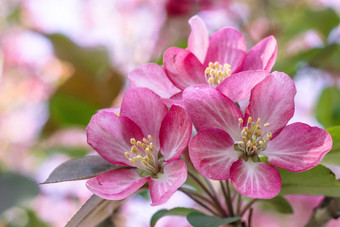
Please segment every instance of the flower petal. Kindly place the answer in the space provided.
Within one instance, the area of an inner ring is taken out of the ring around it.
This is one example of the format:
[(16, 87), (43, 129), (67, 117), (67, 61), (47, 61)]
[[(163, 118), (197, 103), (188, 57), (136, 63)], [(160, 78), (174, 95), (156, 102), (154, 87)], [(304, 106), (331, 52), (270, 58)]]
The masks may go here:
[(205, 77), (204, 71), (205, 69), (200, 61), (196, 57), (196, 56), (189, 51), (175, 47), (171, 47), (165, 51), (163, 59), (164, 68), (169, 78), (173, 83), (174, 85), (182, 90), (191, 85), (198, 84), (207, 84)]
[(248, 71), (245, 71), (233, 74), (222, 81), (222, 83), (215, 88), (235, 102), (244, 101), (242, 100), (249, 99), (251, 91), (252, 88), (261, 81), (267, 76), (269, 75), (269, 72), (264, 70), (252, 70)]
[(240, 153), (234, 150), (234, 142), (232, 138), (224, 131), (220, 129), (215, 129), (212, 128), (199, 131), (193, 138), (190, 142), (189, 147), (189, 152), (190, 158), (196, 170), (203, 176), (210, 179), (217, 180), (225, 180), (230, 178), (230, 168), (233, 163), (238, 160)]
[(266, 70), (271, 71), (272, 68), (275, 63), (277, 55), (277, 44), (276, 40), (273, 36), (269, 36), (258, 43), (248, 52), (242, 65), (239, 70), (240, 71), (253, 70)]
[(202, 86), (192, 86), (186, 89), (183, 93), (184, 105), (196, 128), (200, 130), (207, 128), (218, 128), (223, 130), (227, 132), (235, 141), (240, 139), (240, 128), (238, 119), (243, 117), (241, 112), (239, 108), (234, 104), (234, 102), (215, 89), (208, 86), (200, 85)]
[(305, 171), (318, 165), (327, 152), (331, 150), (332, 146), (332, 139), (328, 132), (323, 129), (316, 127), (312, 127), (303, 123), (294, 123), (283, 128), (281, 132), (271, 141), (268, 142), (267, 148), (262, 154), (267, 156), (270, 163), (280, 168), (295, 172)]
[(130, 151), (131, 146), (130, 142), (130, 138), (134, 138), (137, 140), (141, 140), (143, 136), (141, 129), (132, 121), (129, 118), (116, 116), (113, 112), (106, 111), (102, 111), (92, 116), (91, 120), (86, 129), (87, 139), (88, 144), (96, 150), (100, 155), (108, 161), (115, 164), (120, 165), (131, 166), (131, 164), (125, 156), (124, 153)]
[(183, 108), (179, 106), (173, 105), (167, 114), (163, 119), (160, 131), (160, 151), (163, 156), (165, 161), (171, 161), (179, 158), (184, 150), (185, 150), (188, 144), (191, 137), (192, 128), (192, 124), (190, 118), (186, 112)]
[(188, 39), (188, 45), (187, 49), (195, 55), (201, 63), (203, 63), (208, 49), (209, 43), (209, 35), (206, 27), (205, 24), (201, 18), (195, 15), (191, 19), (190, 17), (189, 23), (191, 27), (191, 32)]
[(131, 119), (142, 129), (144, 136), (151, 135), (153, 139), (153, 143), (156, 149), (159, 150), (159, 132), (162, 120), (166, 114), (168, 109), (159, 96), (150, 90), (146, 88), (135, 88), (127, 91), (123, 99), (121, 109), (120, 116), (125, 116)]
[(154, 206), (162, 204), (168, 201), (171, 196), (175, 193), (177, 189), (183, 185), (186, 180), (187, 176), (187, 168), (185, 163), (181, 160), (177, 160), (165, 164), (163, 168), (164, 168), (164, 173), (160, 173), (157, 175), (158, 179), (150, 178), (149, 185), (152, 204), (150, 204)]
[(242, 159), (240, 159), (232, 165), (230, 170), (231, 178), (231, 183), (240, 194), (247, 197), (265, 199), (269, 199), (274, 197), (278, 195), (280, 191), (281, 187), (281, 179), (278, 170), (274, 167), (266, 163), (262, 162), (245, 161)]
[(134, 171), (130, 169), (120, 169), (116, 170), (113, 170), (102, 174), (88, 180), (86, 183), (87, 188), (92, 192), (102, 198), (110, 200), (118, 200), (123, 199), (127, 197), (135, 192), (147, 182), (148, 177), (142, 178)]
[(172, 84), (165, 72), (163, 67), (158, 65), (154, 63), (150, 63), (141, 66), (135, 69), (131, 72), (128, 75), (129, 80), (130, 80), (138, 87), (145, 87), (150, 89), (163, 98), (168, 98), (181, 91)]
[(246, 109), (246, 120), (249, 115), (256, 121), (259, 118), (261, 118), (261, 124), (270, 123), (266, 130), (272, 133), (274, 138), (278, 134), (281, 129), (285, 126), (294, 114), (294, 97), (296, 93), (296, 89), (294, 83), (291, 78), (287, 75), (283, 73), (279, 72), (274, 72), (254, 87), (251, 92), (251, 95), (248, 107)]
[(243, 62), (246, 55), (247, 48), (244, 40), (243, 35), (236, 30), (232, 28), (225, 28), (213, 33), (210, 37), (209, 42), (209, 46), (206, 59), (204, 65), (208, 65), (209, 62), (214, 62), (216, 61), (223, 65), (226, 64), (230, 64), (232, 72), (236, 71), (240, 67)]

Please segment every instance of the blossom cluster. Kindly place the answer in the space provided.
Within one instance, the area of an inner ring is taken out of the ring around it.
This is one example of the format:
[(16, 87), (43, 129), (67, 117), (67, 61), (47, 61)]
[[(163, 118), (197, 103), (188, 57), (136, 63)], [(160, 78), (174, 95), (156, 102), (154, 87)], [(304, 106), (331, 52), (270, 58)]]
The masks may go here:
[[(203, 177), (214, 180), (229, 180), (237, 192), (246, 197), (269, 199), (278, 195), (281, 188), (281, 180), (278, 168), (299, 172), (314, 168), (332, 148), (332, 137), (323, 129), (302, 123), (287, 124), (294, 115), (294, 99), (296, 88), (291, 78), (283, 72), (271, 72), (275, 62), (277, 53), (277, 46), (275, 38), (271, 36), (262, 40), (248, 51), (242, 34), (233, 28), (224, 28), (210, 35), (203, 21), (195, 15), (189, 21), (191, 32), (186, 49), (172, 47), (166, 50), (163, 57), (163, 66), (151, 63), (140, 66), (131, 72), (128, 76), (132, 88), (126, 92), (121, 105), (119, 116), (109, 110), (103, 110), (93, 116), (86, 130), (89, 144), (106, 160), (122, 167), (99, 175), (87, 181), (87, 187), (98, 196), (111, 200), (121, 200), (134, 193), (148, 182), (152, 205), (164, 204), (185, 182), (187, 177), (187, 165), (192, 165)], [(182, 153), (188, 151), (190, 159), (182, 157)]]

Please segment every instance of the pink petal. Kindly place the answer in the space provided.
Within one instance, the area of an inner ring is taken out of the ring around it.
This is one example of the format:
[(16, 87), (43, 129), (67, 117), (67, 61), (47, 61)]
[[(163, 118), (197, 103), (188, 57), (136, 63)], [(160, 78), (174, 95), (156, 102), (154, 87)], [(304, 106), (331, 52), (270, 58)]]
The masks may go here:
[(196, 128), (200, 130), (207, 128), (218, 128), (223, 130), (227, 132), (234, 140), (234, 141), (239, 140), (241, 132), (238, 119), (243, 118), (242, 114), (240, 110), (234, 103), (234, 102), (215, 89), (208, 86), (200, 85), (202, 86), (192, 86), (186, 89), (183, 93), (184, 104)]
[(156, 149), (159, 150), (159, 132), (162, 121), (168, 110), (166, 106), (158, 95), (146, 88), (136, 88), (130, 90), (126, 92), (122, 102), (120, 116), (125, 116), (131, 119), (142, 129), (144, 136), (151, 135), (153, 139), (153, 143)]
[(175, 193), (177, 189), (183, 185), (186, 180), (187, 176), (187, 168), (185, 163), (181, 160), (177, 160), (165, 164), (163, 168), (164, 168), (164, 173), (158, 173), (157, 178), (150, 178), (149, 185), (152, 204), (150, 204), (154, 206), (162, 204), (168, 201), (171, 196)]
[(185, 150), (188, 144), (191, 137), (192, 128), (192, 124), (190, 118), (186, 112), (182, 107), (173, 105), (167, 114), (163, 119), (160, 131), (160, 151), (164, 157), (164, 160), (168, 162), (179, 158), (184, 150)]
[(271, 132), (273, 135), (275, 137), (279, 131), (284, 127), (294, 114), (294, 97), (296, 93), (296, 89), (294, 83), (291, 78), (287, 75), (283, 73), (279, 72), (275, 72), (266, 78), (252, 89), (249, 104), (246, 110), (246, 120), (250, 114), (254, 121), (261, 117), (261, 125), (267, 123), (271, 124), (267, 127), (267, 131)]
[(87, 188), (92, 192), (102, 198), (110, 200), (120, 200), (125, 198), (137, 191), (141, 187), (148, 181), (148, 177), (142, 178), (134, 171), (130, 169), (117, 169), (119, 170), (114, 170), (101, 174), (94, 178), (89, 179), (86, 183)]
[(189, 152), (190, 158), (196, 170), (203, 176), (210, 179), (217, 180), (225, 180), (230, 178), (230, 168), (233, 162), (237, 161), (239, 156), (241, 153), (234, 150), (234, 142), (232, 138), (225, 131), (218, 129), (211, 128), (209, 129), (201, 130), (196, 134), (190, 142), (189, 147)]
[(182, 98), (182, 91), (178, 93), (177, 93), (170, 98), (168, 99), (163, 99), (164, 104), (170, 107), (173, 105), (176, 105), (184, 107), (183, 101)]
[(245, 71), (233, 74), (222, 81), (222, 83), (218, 85), (216, 89), (235, 102), (244, 101), (242, 100), (249, 99), (251, 91), (252, 88), (261, 81), (267, 76), (269, 75), (269, 72), (264, 70), (252, 70), (250, 71)]
[(131, 166), (131, 161), (130, 163), (123, 153), (130, 151), (131, 146), (130, 142), (130, 138), (134, 138), (137, 140), (141, 140), (143, 136), (141, 129), (132, 121), (129, 118), (116, 116), (113, 112), (105, 111), (101, 111), (93, 116), (91, 120), (86, 129), (87, 139), (88, 144), (94, 148), (101, 156), (110, 162), (116, 164), (120, 165)]
[(150, 63), (141, 66), (135, 69), (131, 72), (128, 75), (129, 80), (133, 82), (135, 86), (140, 87), (145, 87), (150, 89), (160, 96), (164, 98), (168, 98), (175, 94), (179, 92), (180, 90), (174, 86), (167, 76), (162, 66), (160, 66), (154, 63)]
[(274, 197), (278, 195), (280, 191), (281, 187), (281, 179), (278, 170), (274, 167), (263, 162), (244, 161), (243, 159), (240, 159), (232, 165), (230, 170), (231, 178), (231, 183), (240, 194), (246, 197), (265, 199), (269, 199)]
[(248, 52), (242, 65), (239, 70), (240, 71), (253, 70), (266, 70), (271, 71), (272, 68), (275, 63), (277, 55), (277, 44), (276, 39), (272, 36), (271, 36), (262, 40), (258, 43)]
[(243, 35), (236, 30), (232, 28), (225, 28), (213, 33), (210, 37), (209, 42), (209, 46), (207, 55), (204, 66), (205, 65), (207, 66), (209, 62), (214, 62), (216, 61), (223, 65), (227, 64), (231, 65), (231, 70), (232, 72), (236, 71), (243, 62), (246, 54), (247, 49), (246, 44), (244, 40)]
[(189, 51), (175, 47), (171, 47), (165, 51), (163, 59), (164, 67), (167, 74), (174, 85), (182, 90), (191, 85), (198, 84), (207, 84), (205, 77), (204, 71), (205, 69), (200, 61), (196, 57), (196, 56)]
[(206, 27), (203, 21), (200, 17), (196, 16), (192, 16), (194, 17), (190, 18), (189, 23), (191, 27), (191, 32), (188, 39), (188, 45), (187, 49), (195, 55), (201, 63), (203, 63), (208, 49), (209, 43), (209, 35)]
[(303, 123), (294, 123), (283, 128), (281, 132), (271, 141), (269, 141), (267, 148), (262, 154), (267, 156), (270, 163), (280, 168), (295, 172), (305, 171), (318, 165), (327, 152), (331, 151), (332, 145), (332, 139), (328, 132), (323, 129), (316, 127), (312, 127)]

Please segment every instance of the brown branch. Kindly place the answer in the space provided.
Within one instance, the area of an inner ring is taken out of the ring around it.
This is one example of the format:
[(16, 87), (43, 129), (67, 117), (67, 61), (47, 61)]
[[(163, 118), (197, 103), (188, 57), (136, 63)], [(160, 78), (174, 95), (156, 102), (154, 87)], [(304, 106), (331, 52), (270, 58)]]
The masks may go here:
[(318, 207), (315, 208), (309, 221), (305, 226), (306, 227), (317, 227), (321, 226), (325, 224), (332, 219), (336, 219), (340, 217), (340, 198), (332, 197), (325, 197)]

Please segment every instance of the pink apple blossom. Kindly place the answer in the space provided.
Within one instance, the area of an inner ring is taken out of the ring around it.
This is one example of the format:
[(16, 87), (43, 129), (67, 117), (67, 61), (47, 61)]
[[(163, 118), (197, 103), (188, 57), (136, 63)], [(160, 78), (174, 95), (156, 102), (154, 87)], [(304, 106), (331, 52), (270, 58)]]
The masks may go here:
[(187, 49), (172, 47), (166, 50), (163, 57), (163, 66), (152, 63), (146, 64), (139, 67), (132, 71), (128, 76), (131, 81), (132, 86), (145, 87), (149, 88), (168, 101), (168, 98), (177, 99), (181, 99), (182, 91), (189, 86), (197, 84), (208, 84), (226, 95), (234, 101), (240, 101), (249, 98), (251, 88), (267, 76), (275, 63), (277, 52), (277, 46), (275, 38), (271, 36), (264, 39), (258, 43), (247, 53), (247, 48), (242, 34), (233, 28), (224, 28), (214, 33), (209, 37), (207, 29), (203, 21), (198, 16), (194, 16), (189, 21), (191, 28)]
[(189, 116), (183, 108), (175, 105), (172, 106), (169, 111), (158, 95), (146, 88), (138, 88), (127, 91), (123, 99), (119, 117), (111, 111), (101, 111), (93, 116), (86, 130), (88, 142), (100, 155), (108, 161), (115, 164), (127, 167), (104, 173), (87, 181), (87, 187), (94, 193), (103, 198), (111, 200), (116, 200), (123, 199), (135, 192), (149, 180), (150, 196), (151, 194), (152, 205), (158, 205), (166, 202), (179, 187), (185, 182), (187, 175), (187, 168), (184, 162), (179, 158), (187, 146), (191, 136), (192, 126)]
[[(194, 124), (199, 131), (193, 138), (189, 145), (189, 154), (194, 166), (200, 174), (208, 178), (216, 180), (223, 180), (230, 179), (236, 190), (244, 196), (256, 198), (271, 198), (277, 196), (281, 187), (281, 178), (276, 167), (295, 172), (305, 171), (318, 165), (323, 157), (332, 148), (332, 138), (325, 130), (302, 123), (287, 124), (294, 114), (294, 97), (297, 91), (293, 82), (285, 73), (275, 72), (259, 83), (251, 90), (250, 100), (244, 115), (233, 101), (215, 89), (205, 85), (198, 85), (187, 88), (183, 94), (184, 104)], [(267, 156), (269, 164), (260, 160), (262, 156)]]

